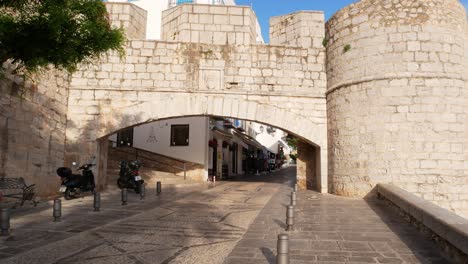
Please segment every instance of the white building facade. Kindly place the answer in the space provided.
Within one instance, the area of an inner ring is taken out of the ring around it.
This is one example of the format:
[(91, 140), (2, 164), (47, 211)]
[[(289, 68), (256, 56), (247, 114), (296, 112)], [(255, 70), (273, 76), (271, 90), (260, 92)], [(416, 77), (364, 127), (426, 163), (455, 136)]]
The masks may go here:
[[(130, 147), (151, 152), (152, 153), (175, 159), (202, 165), (204, 169), (201, 175), (196, 175), (196, 179), (213, 180), (213, 176), (222, 179), (244, 174), (265, 172), (277, 168), (275, 161), (283, 147), (275, 138), (268, 134), (258, 132), (257, 137), (268, 143), (267, 147), (248, 134), (244, 131), (261, 130), (261, 124), (217, 117), (184, 117), (157, 121), (130, 128), (115, 134), (109, 137), (115, 147)], [(286, 135), (282, 130), (276, 130), (279, 135)]]

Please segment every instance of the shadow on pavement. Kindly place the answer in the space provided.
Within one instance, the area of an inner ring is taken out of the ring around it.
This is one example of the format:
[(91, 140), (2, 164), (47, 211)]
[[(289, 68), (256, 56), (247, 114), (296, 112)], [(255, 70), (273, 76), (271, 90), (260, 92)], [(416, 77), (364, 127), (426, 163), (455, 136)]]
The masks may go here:
[(272, 250), (268, 248), (263, 247), (262, 246), (261, 251), (267, 260), (269, 264), (275, 264), (276, 262), (276, 257)]
[(385, 202), (372, 197), (369, 197), (365, 199), (370, 209), (372, 209), (376, 216), (378, 216), (380, 221), (383, 223), (398, 237), (399, 241), (386, 242), (389, 246), (393, 247), (403, 261), (411, 263), (438, 263), (442, 264), (447, 263), (453, 263), (447, 257), (442, 250), (429, 235), (421, 232), (414, 226), (406, 220), (396, 211), (385, 204)]

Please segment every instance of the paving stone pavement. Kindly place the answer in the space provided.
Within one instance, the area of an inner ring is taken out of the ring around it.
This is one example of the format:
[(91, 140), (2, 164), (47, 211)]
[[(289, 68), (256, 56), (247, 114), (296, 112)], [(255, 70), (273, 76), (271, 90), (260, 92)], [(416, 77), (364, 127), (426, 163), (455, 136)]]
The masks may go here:
[(101, 194), (101, 212), (93, 212), (93, 197), (88, 195), (83, 197), (67, 201), (62, 198), (62, 221), (57, 223), (53, 223), (52, 210), (53, 201), (41, 201), (37, 207), (33, 207), (28, 204), (11, 210), (11, 235), (8, 237), (0, 237), (0, 263), (2, 263), (2, 259), (39, 247), (65, 239), (69, 237), (124, 218), (138, 214), (161, 205), (186, 196), (202, 189), (211, 188), (211, 186), (201, 185), (181, 188), (177, 188), (163, 186), (163, 193), (159, 196), (155, 196), (155, 189), (148, 189), (144, 200), (140, 200), (140, 196), (131, 191), (128, 192), (128, 206), (121, 206), (120, 190), (113, 189)]
[[(62, 223), (53, 223), (50, 210), (38, 213), (38, 218), (32, 220), (27, 214), (16, 219), (11, 224), (16, 227), (11, 238), (2, 241), (0, 248), (4, 254), (0, 262), (5, 264), (10, 263), (222, 263), (256, 216), (279, 187), (281, 185), (263, 182), (223, 182), (209, 188), (201, 189), (171, 198), (148, 198), (143, 203), (136, 196), (123, 208), (118, 201), (118, 196), (107, 203), (103, 202), (103, 211), (98, 213), (92, 212), (91, 198), (79, 205), (68, 206), (73, 212), (64, 215)], [(284, 182), (281, 171), (275, 174), (279, 182)], [(272, 174), (262, 177), (276, 177)], [(295, 177), (289, 172), (288, 177)], [(67, 211), (66, 204), (63, 211)]]
[[(13, 236), (0, 242), (0, 264), (17, 263), (136, 263), (140, 264), (149, 263), (226, 263), (275, 263), (277, 233), (284, 233), (286, 207), (289, 203), (290, 187), (295, 179), (295, 166), (267, 175), (245, 177), (233, 182), (223, 182), (214, 187), (198, 186), (165, 193), (159, 197), (150, 194), (155, 190), (148, 190), (146, 200), (140, 201), (137, 195), (130, 196), (129, 204), (124, 207), (120, 205), (118, 193), (111, 193), (103, 197), (103, 210), (98, 213), (92, 212), (91, 197), (64, 203), (63, 222), (52, 223), (50, 205), (43, 205), (33, 214), (18, 211), (12, 222)], [(296, 231), (290, 233), (291, 263), (448, 263), (430, 241), (398, 216), (389, 211), (380, 201), (369, 202), (320, 194), (310, 191), (299, 191), (296, 212)]]
[(282, 186), (260, 213), (226, 260), (224, 264), (276, 263), (277, 234), (285, 233), (289, 235), (290, 263), (409, 263), (450, 263), (432, 241), (398, 215), (387, 208), (382, 201), (375, 200), (369, 201), (340, 197), (308, 191), (299, 191), (297, 195), (298, 200), (295, 209), (295, 231), (285, 231), (286, 211), (286, 206), (290, 204), (290, 194), (293, 188), (286, 186)]

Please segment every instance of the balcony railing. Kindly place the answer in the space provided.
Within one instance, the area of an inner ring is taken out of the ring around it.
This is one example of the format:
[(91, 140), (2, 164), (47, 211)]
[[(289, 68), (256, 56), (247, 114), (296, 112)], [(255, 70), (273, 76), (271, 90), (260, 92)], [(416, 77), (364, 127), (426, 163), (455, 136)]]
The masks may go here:
[(195, 0), (170, 0), (169, 3), (169, 7), (174, 7), (174, 6), (186, 3), (201, 4), (206, 4), (221, 5), (225, 5), (225, 4), (224, 0), (211, 0), (207, 1)]

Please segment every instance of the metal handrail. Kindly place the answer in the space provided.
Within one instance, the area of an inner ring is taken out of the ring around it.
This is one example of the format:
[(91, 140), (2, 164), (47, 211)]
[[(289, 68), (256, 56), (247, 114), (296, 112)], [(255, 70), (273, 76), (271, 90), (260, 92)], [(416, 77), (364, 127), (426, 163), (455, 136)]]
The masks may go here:
[[(183, 164), (183, 167), (181, 167), (169, 164), (146, 157), (141, 157), (144, 159), (154, 162), (170, 167), (185, 171), (184, 172), (184, 180), (186, 180), (186, 162), (181, 161), (177, 160)], [(149, 151), (135, 147), (132, 146), (131, 148), (135, 149), (135, 159), (138, 160), (138, 151), (141, 150), (139, 151), (149, 152)], [(113, 147), (112, 145), (112, 149), (125, 153), (129, 154), (133, 154), (128, 151), (122, 150), (124, 149), (120, 149), (117, 147)], [(113, 140), (109, 140), (109, 142), (118, 144), (114, 141)]]

